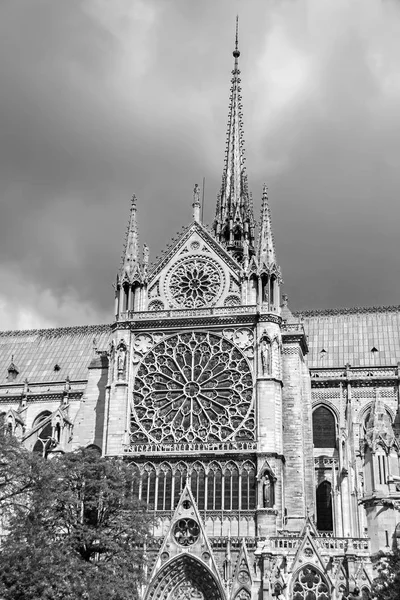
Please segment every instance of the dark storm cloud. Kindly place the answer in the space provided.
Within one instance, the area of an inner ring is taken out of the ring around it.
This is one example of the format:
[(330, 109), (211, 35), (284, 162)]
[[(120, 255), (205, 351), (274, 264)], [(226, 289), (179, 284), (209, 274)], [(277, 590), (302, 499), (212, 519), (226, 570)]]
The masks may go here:
[(373, 1), (314, 1), (189, 2), (185, 0), (79, 0), (9, 0), (0, 5), (1, 130), (0, 147), (0, 273), (3, 284), (0, 299), (2, 328), (103, 321), (112, 319), (113, 293), (111, 286), (118, 265), (132, 192), (139, 197), (140, 238), (149, 244), (153, 258), (191, 216), (191, 196), (194, 183), (206, 176), (207, 220), (211, 221), (222, 170), (235, 13), (240, 11), (241, 66), (248, 173), (258, 208), (262, 182), (268, 182), (279, 258), (292, 304), (295, 308), (399, 302), (397, 221), (399, 216), (400, 97), (400, 16), (397, 3)]

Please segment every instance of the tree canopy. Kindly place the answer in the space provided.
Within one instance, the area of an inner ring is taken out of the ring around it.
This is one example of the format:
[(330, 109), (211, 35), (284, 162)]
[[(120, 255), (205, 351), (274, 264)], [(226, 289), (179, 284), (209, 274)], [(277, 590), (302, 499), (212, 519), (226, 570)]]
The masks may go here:
[(376, 567), (376, 569), (378, 574), (373, 583), (372, 593), (372, 597), (377, 600), (400, 600), (400, 549), (396, 546), (391, 553), (383, 554), (382, 552)]
[(0, 433), (0, 506), (5, 508), (3, 526), (6, 532), (0, 552), (0, 597), (5, 600), (50, 600), (83, 598), (89, 600), (121, 600), (137, 598), (143, 581), (146, 540), (149, 532), (149, 518), (144, 507), (135, 500), (133, 475), (128, 463), (120, 459), (102, 458), (97, 451), (85, 449), (56, 456), (50, 460), (27, 453), (16, 441)]

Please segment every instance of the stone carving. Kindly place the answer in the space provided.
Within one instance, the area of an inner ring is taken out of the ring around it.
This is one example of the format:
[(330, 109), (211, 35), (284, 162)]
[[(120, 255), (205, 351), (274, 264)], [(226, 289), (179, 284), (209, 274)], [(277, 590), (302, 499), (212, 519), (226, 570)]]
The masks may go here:
[(304, 566), (297, 575), (293, 588), (293, 600), (307, 600), (312, 597), (321, 600), (330, 600), (330, 595), (329, 590), (321, 574), (317, 570), (310, 566)]
[(117, 351), (117, 379), (122, 380), (126, 378), (126, 357), (127, 351), (125, 343), (122, 339), (118, 346)]
[(260, 352), (262, 372), (263, 376), (269, 376), (271, 373), (271, 344), (269, 338), (263, 337), (261, 341), (260, 348)]
[(149, 305), (148, 307), (149, 311), (155, 312), (156, 311), (161, 311), (164, 309), (164, 305), (162, 301), (160, 300), (153, 300)]
[(200, 529), (198, 523), (194, 520), (190, 518), (181, 518), (176, 524), (174, 528), (174, 535), (175, 539), (180, 545), (185, 546), (190, 546), (196, 542), (198, 538), (200, 533)]
[(159, 287), (159, 283), (157, 280), (150, 288), (148, 292), (148, 298), (150, 299), (160, 296)]
[(200, 188), (198, 184), (195, 184), (193, 192), (193, 203), (201, 204), (200, 203)]
[(136, 439), (150, 439), (155, 443), (208, 442), (254, 440), (254, 420), (252, 414), (253, 381), (249, 364), (239, 349), (230, 342), (215, 334), (209, 333), (180, 333), (162, 341), (147, 353), (140, 365), (135, 379), (133, 398), (133, 411), (131, 429)]
[(234, 295), (230, 295), (228, 296), (227, 296), (224, 302), (224, 306), (238, 306), (242, 303), (241, 302), (239, 297)]
[(166, 290), (174, 305), (179, 308), (200, 308), (214, 305), (221, 294), (223, 286), (223, 275), (217, 263), (212, 258), (195, 256), (195, 257), (184, 259), (173, 267), (169, 276)]
[(151, 336), (147, 334), (140, 334), (135, 338), (134, 343), (134, 349), (138, 352), (144, 354), (153, 346), (153, 340)]
[(196, 251), (199, 250), (200, 246), (200, 242), (196, 240), (190, 244), (190, 248), (192, 251)]
[(272, 508), (275, 502), (274, 497), (274, 482), (272, 477), (267, 473), (263, 479), (263, 508)]

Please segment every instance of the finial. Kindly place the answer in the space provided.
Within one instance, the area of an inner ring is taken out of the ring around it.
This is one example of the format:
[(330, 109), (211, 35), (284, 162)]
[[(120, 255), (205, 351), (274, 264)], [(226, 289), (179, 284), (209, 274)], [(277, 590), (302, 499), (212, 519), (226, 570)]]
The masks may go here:
[(238, 14), (236, 17), (236, 27), (235, 46), (235, 50), (233, 51), (233, 55), (235, 59), (239, 57), (240, 56), (240, 52), (238, 49)]
[(133, 194), (131, 201), (131, 210), (133, 210), (137, 208), (137, 198), (135, 194)]

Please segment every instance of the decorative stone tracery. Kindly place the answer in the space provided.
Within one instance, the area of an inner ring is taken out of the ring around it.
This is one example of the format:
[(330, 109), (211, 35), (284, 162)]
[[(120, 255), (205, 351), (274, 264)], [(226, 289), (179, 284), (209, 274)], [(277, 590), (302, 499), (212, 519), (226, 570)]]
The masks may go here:
[(224, 276), (220, 266), (217, 262), (209, 257), (201, 256), (195, 256), (191, 257), (186, 257), (173, 266), (167, 277), (166, 284), (166, 294), (173, 305), (179, 308), (199, 308), (213, 306), (217, 301), (221, 295), (224, 285)]
[(309, 565), (305, 565), (298, 573), (293, 586), (293, 600), (330, 600), (330, 596), (328, 587), (319, 571)]
[(159, 343), (147, 353), (139, 366), (134, 385), (132, 418), (131, 422), (132, 442), (139, 443), (148, 440), (159, 443), (202, 442), (212, 442), (253, 440), (255, 426), (252, 405), (253, 381), (248, 361), (237, 347), (229, 341), (215, 334), (198, 332), (192, 333), (176, 334)]

